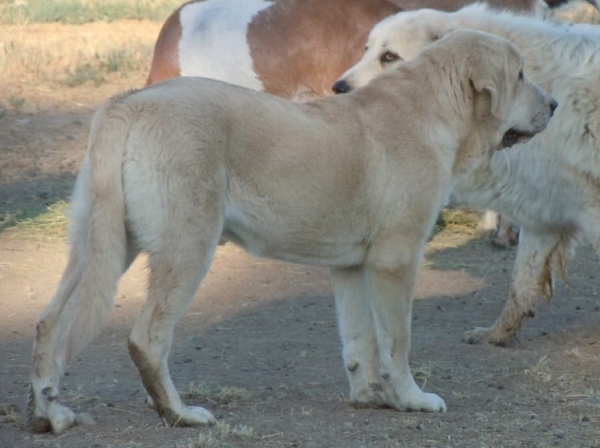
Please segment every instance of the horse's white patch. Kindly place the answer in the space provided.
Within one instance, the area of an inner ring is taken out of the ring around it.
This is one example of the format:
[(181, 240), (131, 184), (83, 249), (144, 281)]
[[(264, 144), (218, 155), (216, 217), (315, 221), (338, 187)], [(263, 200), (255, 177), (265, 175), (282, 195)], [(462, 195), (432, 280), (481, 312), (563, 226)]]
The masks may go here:
[(262, 0), (206, 0), (184, 6), (180, 12), (180, 20), (182, 32), (179, 48), (179, 60), (181, 76), (201, 76), (236, 84), (256, 90), (263, 91), (263, 85), (254, 70), (246, 35), (248, 24), (257, 13), (273, 5), (273, 2)]

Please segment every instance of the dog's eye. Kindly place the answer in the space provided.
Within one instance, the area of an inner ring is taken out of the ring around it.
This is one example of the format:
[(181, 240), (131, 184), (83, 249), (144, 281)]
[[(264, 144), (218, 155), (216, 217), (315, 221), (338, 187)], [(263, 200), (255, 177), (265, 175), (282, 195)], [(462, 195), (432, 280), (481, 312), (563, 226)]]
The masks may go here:
[(392, 62), (401, 59), (398, 54), (388, 51), (387, 51), (380, 56), (380, 62), (383, 64)]
[(522, 69), (519, 73), (518, 77), (519, 81), (523, 81), (524, 77), (523, 71)]

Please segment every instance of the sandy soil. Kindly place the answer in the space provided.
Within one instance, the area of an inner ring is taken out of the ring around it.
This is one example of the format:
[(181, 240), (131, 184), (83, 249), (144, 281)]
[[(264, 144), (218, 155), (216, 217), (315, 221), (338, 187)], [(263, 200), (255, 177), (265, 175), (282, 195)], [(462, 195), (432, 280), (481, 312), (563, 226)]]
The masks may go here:
[[(256, 259), (229, 244), (220, 248), (210, 274), (201, 287), (196, 300), (178, 326), (171, 357), (171, 374), (187, 402), (207, 406), (222, 423), (216, 428), (168, 429), (144, 403), (145, 395), (126, 348), (126, 338), (143, 303), (145, 283), (144, 261), (141, 257), (123, 279), (113, 313), (103, 333), (73, 363), (64, 379), (62, 399), (79, 412), (88, 412), (96, 422), (94, 426), (78, 426), (60, 436), (32, 434), (26, 430), (26, 400), (34, 322), (54, 292), (66, 262), (66, 244), (8, 229), (0, 232), (0, 447), (327, 447), (344, 448), (375, 447), (600, 447), (600, 308), (596, 256), (584, 246), (570, 264), (572, 287), (558, 283), (554, 302), (541, 308), (536, 318), (526, 323), (516, 347), (470, 346), (460, 341), (463, 331), (491, 323), (501, 309), (507, 293), (514, 251), (502, 252), (492, 250), (487, 239), (448, 229), (432, 239), (419, 280), (414, 314), (411, 365), (421, 386), (444, 397), (450, 410), (445, 414), (400, 413), (389, 409), (357, 409), (349, 405), (330, 285), (325, 270)], [(34, 89), (24, 81), (9, 79), (1, 103), (8, 104), (8, 96), (18, 92), (26, 101), (26, 108), (5, 108), (0, 118), (0, 203), (10, 213), (67, 198), (83, 155), (91, 112), (106, 96), (143, 83), (144, 72), (100, 86), (88, 85), (62, 92), (51, 86)]]

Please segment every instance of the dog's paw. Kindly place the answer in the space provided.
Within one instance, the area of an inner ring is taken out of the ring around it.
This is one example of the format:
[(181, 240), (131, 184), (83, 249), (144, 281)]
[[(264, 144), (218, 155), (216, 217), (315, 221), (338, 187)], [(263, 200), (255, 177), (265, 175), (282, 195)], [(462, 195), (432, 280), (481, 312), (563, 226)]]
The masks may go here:
[(515, 338), (513, 334), (508, 334), (506, 333), (500, 334), (492, 329), (484, 327), (478, 327), (470, 331), (465, 332), (463, 336), (463, 341), (469, 344), (475, 344), (486, 343), (492, 345), (504, 347), (510, 346), (513, 342)]
[(350, 396), (351, 400), (355, 407), (359, 408), (368, 407), (381, 407), (387, 405), (386, 399), (383, 392), (382, 384), (373, 382), (368, 384), (368, 386), (359, 388), (352, 387)]
[(176, 412), (172, 410), (162, 413), (162, 416), (169, 425), (175, 427), (198, 426), (206, 426), (215, 424), (216, 420), (212, 413), (204, 408), (191, 406), (185, 406)]
[(47, 414), (42, 416), (38, 415), (34, 415), (31, 417), (29, 422), (32, 432), (51, 432), (59, 435), (74, 425), (76, 421), (76, 417), (71, 409), (55, 403), (48, 408)]
[[(36, 394), (36, 389), (32, 383), (29, 389), (28, 402), (29, 426), (32, 432), (38, 433), (51, 432), (55, 434), (60, 434), (76, 424), (76, 416), (72, 410), (59, 404), (58, 399), (58, 393), (56, 387), (47, 386), (43, 388), (38, 388), (39, 393)], [(43, 381), (38, 381), (38, 383), (43, 383)]]
[(494, 248), (502, 250), (506, 250), (510, 248), (518, 245), (519, 241), (519, 237), (520, 231), (518, 227), (511, 224), (508, 229), (499, 229), (492, 239), (491, 244)]
[(447, 406), (444, 400), (436, 394), (430, 393), (420, 392), (420, 394), (412, 396), (407, 402), (402, 404), (401, 410), (409, 412), (447, 412)]

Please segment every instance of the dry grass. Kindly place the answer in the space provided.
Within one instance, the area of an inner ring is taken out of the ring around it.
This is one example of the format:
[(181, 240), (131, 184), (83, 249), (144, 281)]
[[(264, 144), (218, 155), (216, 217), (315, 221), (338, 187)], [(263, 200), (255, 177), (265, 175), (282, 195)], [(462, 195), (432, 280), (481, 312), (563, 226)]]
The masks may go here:
[(187, 446), (190, 448), (217, 448), (234, 447), (240, 442), (259, 442), (260, 438), (251, 427), (244, 425), (238, 425), (232, 426), (226, 423), (218, 421), (214, 428), (206, 433), (200, 433), (197, 439)]
[(128, 19), (164, 20), (171, 12), (183, 3), (178, 0), (50, 0), (6, 0), (0, 4), (0, 24), (19, 24), (56, 22), (73, 24), (77, 24), (100, 21), (110, 21)]
[(17, 406), (13, 405), (7, 405), (5, 406), (0, 406), (0, 424), (12, 424), (22, 429), (26, 428), (27, 420), (20, 411)]
[(64, 201), (59, 201), (47, 207), (46, 212), (40, 214), (33, 217), (23, 218), (18, 218), (8, 215), (3, 218), (0, 217), (0, 229), (9, 227), (13, 227), (13, 230), (19, 232), (20, 237), (23, 237), (51, 242), (63, 240), (67, 234), (68, 220), (68, 204)]
[(460, 209), (448, 208), (442, 211), (439, 216), (436, 225), (436, 232), (446, 231), (449, 232), (470, 235), (474, 235), (479, 232), (477, 228), (478, 224), (481, 219), (481, 213), (473, 210), (461, 208)]
[[(0, 153), (0, 185), (63, 177), (79, 166), (79, 156), (75, 148), (85, 148), (82, 121), (77, 126), (68, 116), (89, 109), (102, 100), (122, 91), (143, 86), (150, 65), (154, 43), (161, 27), (161, 22), (125, 20), (111, 23), (89, 23), (85, 25), (67, 25), (55, 23), (20, 25), (0, 25), (0, 143), (0, 148), (15, 148)], [(43, 197), (31, 201), (32, 193), (22, 204), (15, 199), (0, 205), (0, 230), (15, 226), (29, 237), (39, 237), (52, 240), (64, 238), (66, 223), (64, 202), (56, 204), (44, 213), (47, 200)], [(66, 165), (56, 164), (56, 141), (60, 141), (61, 153)], [(67, 111), (67, 118), (59, 118), (59, 111)], [(41, 217), (32, 219), (42, 211)]]
[(182, 394), (187, 398), (190, 398), (205, 403), (209, 403), (215, 405), (219, 405), (226, 408), (235, 408), (240, 401), (247, 401), (251, 396), (251, 394), (248, 390), (236, 387), (222, 386), (218, 384), (204, 382), (199, 384), (190, 383), (188, 390)]
[[(97, 23), (84, 25), (39, 24), (27, 25), (1, 25), (0, 42), (0, 76), (11, 84), (10, 80), (21, 86), (27, 83), (37, 86), (44, 85), (55, 87), (75, 87), (87, 83), (98, 84), (148, 71), (150, 64), (154, 43), (160, 28), (160, 22), (143, 22), (121, 21), (113, 24)], [(23, 99), (13, 92), (7, 92), (7, 97), (0, 99), (7, 106), (15, 107), (9, 100), (10, 95), (18, 101)]]

